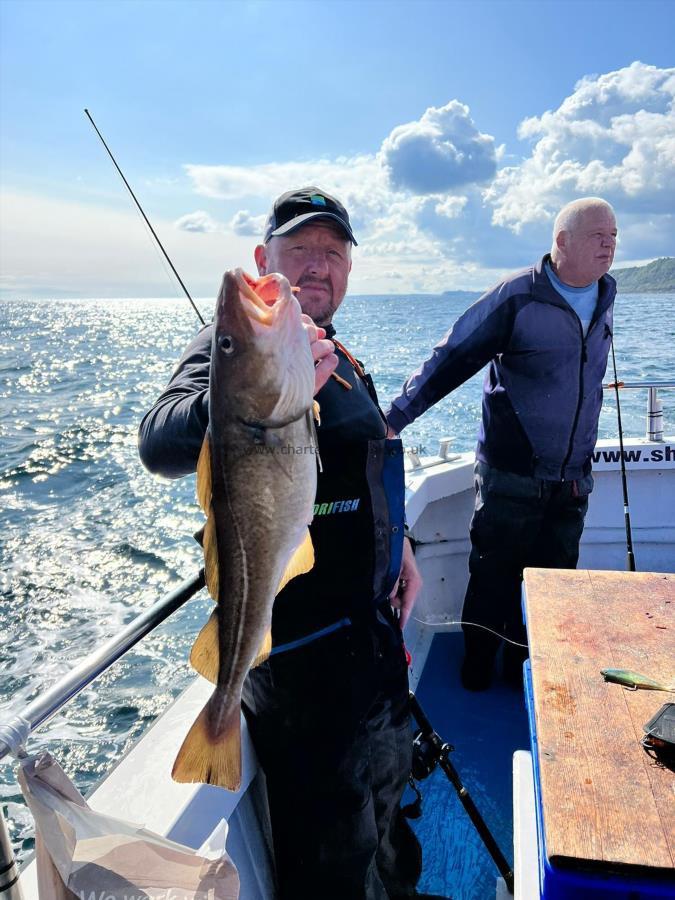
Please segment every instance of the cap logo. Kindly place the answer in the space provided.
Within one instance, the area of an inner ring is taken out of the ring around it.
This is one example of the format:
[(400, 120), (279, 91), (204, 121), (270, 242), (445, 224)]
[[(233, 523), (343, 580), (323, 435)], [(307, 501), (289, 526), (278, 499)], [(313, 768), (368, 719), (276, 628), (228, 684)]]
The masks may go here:
[(326, 199), (320, 195), (316, 194), (310, 196), (310, 202), (314, 205), (326, 206)]

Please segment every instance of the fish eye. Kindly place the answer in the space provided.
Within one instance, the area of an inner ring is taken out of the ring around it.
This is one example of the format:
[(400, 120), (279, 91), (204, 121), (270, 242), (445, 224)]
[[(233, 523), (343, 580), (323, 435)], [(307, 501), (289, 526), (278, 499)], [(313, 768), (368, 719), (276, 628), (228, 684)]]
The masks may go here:
[(234, 341), (232, 337), (228, 335), (223, 335), (218, 338), (218, 345), (221, 350), (227, 355), (231, 355), (234, 351)]

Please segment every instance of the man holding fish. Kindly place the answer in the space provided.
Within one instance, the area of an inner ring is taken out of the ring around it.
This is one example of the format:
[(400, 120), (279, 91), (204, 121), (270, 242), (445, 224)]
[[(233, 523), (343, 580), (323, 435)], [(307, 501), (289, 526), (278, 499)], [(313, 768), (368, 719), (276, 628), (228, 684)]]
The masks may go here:
[(209, 782), (236, 790), (240, 777), (239, 710), (241, 701), (258, 757), (266, 776), (280, 898), (391, 900), (413, 896), (421, 865), (419, 846), (398, 805), (410, 772), (411, 744), (406, 655), (401, 634), (421, 584), (409, 541), (404, 538), (404, 485), (401, 441), (386, 438), (386, 425), (369, 374), (334, 337), (333, 316), (345, 297), (355, 241), (346, 209), (334, 198), (314, 186), (285, 193), (275, 201), (255, 256), (259, 280), (237, 271), (225, 275), (213, 324), (205, 327), (187, 349), (165, 391), (140, 425), (139, 449), (147, 468), (172, 478), (197, 470), (197, 494), (208, 519), (203, 532), (207, 586), (217, 605), (190, 655), (195, 668), (215, 683), (215, 692), (185, 738), (173, 769), (176, 780)]

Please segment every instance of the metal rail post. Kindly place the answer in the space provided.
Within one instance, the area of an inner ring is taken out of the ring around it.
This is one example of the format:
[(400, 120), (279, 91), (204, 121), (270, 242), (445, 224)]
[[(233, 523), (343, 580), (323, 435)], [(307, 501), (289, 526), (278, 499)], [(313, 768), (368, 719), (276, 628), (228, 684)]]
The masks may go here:
[(18, 881), (19, 877), (18, 865), (16, 864), (3, 812), (0, 808), (0, 900), (23, 900), (22, 892)]
[(656, 386), (649, 386), (648, 392), (647, 431), (647, 439), (656, 442), (663, 442), (663, 406), (662, 401), (658, 396), (658, 391)]

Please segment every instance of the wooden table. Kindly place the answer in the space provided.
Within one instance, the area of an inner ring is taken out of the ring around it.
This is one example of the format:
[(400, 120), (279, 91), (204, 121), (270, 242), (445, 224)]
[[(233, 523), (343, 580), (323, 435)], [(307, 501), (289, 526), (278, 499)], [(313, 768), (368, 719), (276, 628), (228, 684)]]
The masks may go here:
[(630, 669), (667, 684), (675, 685), (675, 574), (526, 569), (524, 603), (529, 638), (540, 796), (547, 857), (552, 865), (626, 874), (675, 878), (675, 773), (655, 763), (640, 745), (644, 725), (665, 702), (675, 702), (675, 693), (626, 689), (603, 680), (601, 668)]

